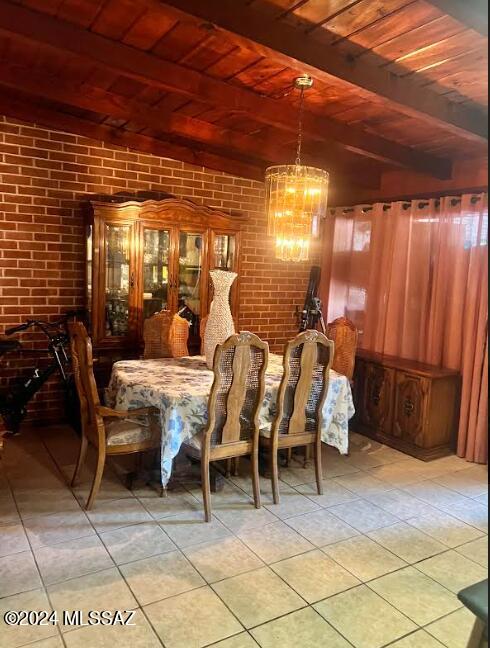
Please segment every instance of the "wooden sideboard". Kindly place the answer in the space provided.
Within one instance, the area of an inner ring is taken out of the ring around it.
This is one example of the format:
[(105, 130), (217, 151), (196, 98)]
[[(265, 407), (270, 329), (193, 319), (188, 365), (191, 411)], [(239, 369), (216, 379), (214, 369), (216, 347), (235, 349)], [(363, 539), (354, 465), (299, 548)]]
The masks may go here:
[(371, 438), (425, 461), (429, 461), (454, 452), (459, 418), (461, 379), (459, 372), (398, 358), (364, 351), (358, 351), (354, 380), (354, 395), (356, 414), (352, 422), (352, 429)]

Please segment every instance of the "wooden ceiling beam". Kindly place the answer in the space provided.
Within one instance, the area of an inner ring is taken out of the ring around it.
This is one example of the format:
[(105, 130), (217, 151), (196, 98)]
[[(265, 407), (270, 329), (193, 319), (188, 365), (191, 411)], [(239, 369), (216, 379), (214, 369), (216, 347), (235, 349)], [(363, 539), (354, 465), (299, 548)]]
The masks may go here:
[[(131, 132), (103, 125), (48, 108), (40, 104), (28, 103), (26, 97), (12, 96), (7, 88), (4, 92), (0, 87), (0, 114), (27, 122), (32, 123), (52, 129), (78, 135), (135, 151), (142, 152), (160, 157), (173, 159), (243, 178), (259, 181), (264, 181), (264, 170), (260, 168), (231, 159), (218, 156), (204, 151), (200, 151)], [(343, 192), (350, 196), (353, 188), (352, 179), (341, 177), (331, 193), (332, 200), (338, 203)]]
[(488, 0), (428, 0), (428, 2), (467, 27), (472, 29), (484, 36), (488, 38)]
[[(345, 57), (334, 48), (310, 37), (296, 27), (284, 21), (273, 20), (266, 12), (261, 12), (259, 7), (250, 8), (241, 0), (162, 0), (143, 0), (147, 3), (163, 4), (181, 12), (182, 17), (193, 17), (223, 31), (225, 37), (239, 45), (280, 61), (284, 64), (302, 71), (328, 83), (334, 79), (341, 80), (370, 93), (379, 101), (392, 106), (404, 114), (424, 120), (467, 139), (478, 142), (488, 141), (488, 120), (484, 111), (475, 106), (462, 106), (451, 102), (429, 89), (420, 92), (420, 86), (407, 79), (397, 77), (389, 71), (365, 62), (353, 61)], [(446, 5), (446, 0), (441, 0), (437, 5)], [(455, 5), (457, 0), (450, 0), (447, 4)], [(467, 6), (471, 0), (459, 4)]]
[[(288, 151), (277, 143), (277, 139), (265, 133), (255, 137), (250, 136), (162, 108), (155, 108), (145, 103), (135, 100), (86, 84), (82, 85), (62, 79), (49, 77), (14, 64), (4, 63), (0, 68), (0, 85), (59, 103), (123, 120), (134, 122), (171, 138), (175, 138), (189, 146), (193, 146), (197, 142), (207, 150), (226, 157), (236, 157), (242, 161), (247, 160), (259, 167), (264, 167), (270, 163), (281, 164), (287, 161)], [(362, 175), (350, 165), (337, 159), (330, 161), (305, 154), (304, 158), (306, 163), (315, 166), (333, 168), (334, 175), (350, 176), (350, 181), (360, 186), (371, 188), (379, 187), (380, 179), (380, 172), (363, 170)]]
[[(114, 73), (136, 79), (146, 84), (179, 93), (198, 101), (225, 108), (238, 114), (251, 115), (258, 121), (291, 133), (297, 133), (297, 111), (284, 102), (259, 95), (255, 92), (214, 79), (201, 73), (164, 60), (146, 52), (127, 46), (55, 18), (3, 0), (0, 4), (0, 32), (20, 41), (36, 43), (65, 55), (69, 53)], [(450, 162), (379, 137), (357, 127), (307, 113), (305, 117), (305, 134), (333, 153), (344, 149), (389, 164), (408, 168), (443, 179), (451, 177), (452, 167)]]
[(88, 138), (97, 140), (166, 158), (169, 158), (213, 170), (258, 181), (264, 181), (264, 167), (256, 165), (230, 157), (224, 157), (205, 150), (199, 150), (196, 146), (190, 147), (115, 128), (71, 115), (43, 106), (32, 97), (29, 102), (26, 97), (12, 96), (7, 89), (0, 88), (0, 113), (10, 117), (41, 125), (50, 128), (80, 135)]

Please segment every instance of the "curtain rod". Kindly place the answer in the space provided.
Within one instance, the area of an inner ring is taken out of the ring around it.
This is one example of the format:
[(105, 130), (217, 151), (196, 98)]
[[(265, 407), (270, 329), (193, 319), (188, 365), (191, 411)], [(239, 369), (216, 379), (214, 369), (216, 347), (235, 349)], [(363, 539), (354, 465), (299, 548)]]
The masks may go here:
[[(450, 201), (451, 206), (454, 207), (462, 202), (462, 197), (453, 197)], [(482, 196), (476, 194), (471, 197), (471, 204), (477, 204), (482, 198)], [(430, 206), (431, 202), (429, 201), (420, 201), (417, 208), (421, 209)], [(341, 208), (344, 214), (354, 213), (356, 207), (350, 207), (348, 208)], [(367, 213), (373, 211), (375, 205), (363, 207), (362, 209), (362, 213)], [(412, 202), (403, 202), (402, 209), (407, 210), (411, 208), (413, 204)], [(389, 211), (394, 203), (383, 203), (383, 211)], [(439, 207), (441, 203), (441, 199), (436, 199), (434, 203), (436, 207)], [(333, 215), (339, 208), (332, 208), (329, 212)]]

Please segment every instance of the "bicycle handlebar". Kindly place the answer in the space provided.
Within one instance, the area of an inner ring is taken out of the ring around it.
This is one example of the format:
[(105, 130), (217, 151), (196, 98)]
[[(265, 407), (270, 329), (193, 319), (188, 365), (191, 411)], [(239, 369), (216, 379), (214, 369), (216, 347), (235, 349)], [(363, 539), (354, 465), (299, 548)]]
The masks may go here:
[(5, 335), (10, 336), (25, 331), (34, 326), (37, 326), (47, 334), (46, 328), (58, 328), (64, 324), (66, 324), (69, 319), (79, 317), (86, 314), (85, 310), (74, 311), (76, 310), (65, 313), (61, 319), (54, 322), (47, 322), (35, 320), (30, 320), (18, 326), (5, 330)]
[(8, 337), (15, 334), (26, 330), (31, 327), (33, 323), (32, 322), (28, 322), (26, 323), (6, 330), (5, 333)]

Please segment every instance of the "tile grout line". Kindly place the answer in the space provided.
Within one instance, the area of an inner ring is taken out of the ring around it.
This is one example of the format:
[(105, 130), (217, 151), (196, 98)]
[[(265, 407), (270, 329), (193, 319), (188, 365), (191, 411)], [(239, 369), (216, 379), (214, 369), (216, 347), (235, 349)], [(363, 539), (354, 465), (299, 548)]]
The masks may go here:
[[(249, 630), (245, 629), (246, 634), (252, 637), (250, 630), (257, 628), (272, 622), (275, 620), (289, 616), (301, 610), (309, 609), (313, 609), (317, 615), (318, 613), (313, 606), (315, 604), (309, 604), (293, 587), (278, 574), (274, 571), (273, 566), (291, 559), (292, 558), (308, 554), (314, 551), (319, 551), (326, 555), (331, 560), (332, 560), (348, 573), (352, 574), (356, 579), (360, 580), (360, 584), (338, 593), (341, 594), (347, 592), (360, 586), (365, 585), (372, 591), (374, 591), (369, 587), (369, 583), (384, 577), (373, 578), (368, 581), (363, 581), (356, 576), (333, 558), (326, 553), (325, 549), (330, 546), (335, 546), (336, 544), (340, 544), (346, 540), (343, 540), (320, 547), (314, 545), (312, 549), (299, 553), (294, 556), (270, 563), (265, 562), (261, 557), (237, 535), (242, 531), (239, 529), (234, 529), (222, 521), (218, 518), (219, 522), (226, 530), (230, 532), (233, 539), (237, 540), (249, 551), (259, 559), (263, 566), (237, 575), (216, 581), (212, 584), (207, 581), (199, 570), (185, 554), (184, 549), (196, 547), (206, 544), (215, 542), (219, 542), (220, 539), (200, 542), (190, 545), (181, 549), (177, 544), (175, 548), (200, 576), (202, 577), (205, 585), (201, 587), (209, 587), (215, 594), (230, 612), (234, 616), (243, 628), (243, 625), (233, 612), (229, 608), (225, 601), (222, 600), (218, 593), (214, 590), (213, 585), (224, 581), (263, 569), (267, 569), (271, 572), (306, 603), (306, 606), (299, 609), (280, 616), (253, 627)], [(262, 525), (248, 529), (243, 529), (244, 532), (249, 532), (258, 531), (263, 528), (270, 526), (274, 524), (282, 523), (305, 540), (309, 542), (307, 538), (300, 532), (299, 532), (288, 524), (288, 519), (290, 520), (307, 515), (311, 513), (315, 513), (316, 511), (309, 512), (291, 516), (290, 518), (281, 518), (275, 515), (273, 511), (269, 510), (265, 504), (264, 508), (276, 518), (275, 520)], [(167, 520), (169, 520), (181, 514), (177, 513), (173, 516), (172, 515), (165, 518), (157, 519), (153, 515), (145, 506), (141, 501), (141, 497), (137, 495), (132, 495), (131, 498), (125, 497), (115, 498), (109, 502), (118, 501), (122, 499), (135, 499), (148, 513), (151, 518), (151, 522), (157, 526), (162, 531), (172, 544), (175, 544), (171, 537), (166, 534), (165, 530), (160, 526)], [(347, 526), (351, 526), (343, 520), (337, 516), (334, 512), (328, 509), (338, 505), (339, 504), (334, 504), (330, 507), (319, 505), (311, 498), (298, 491), (298, 486), (306, 485), (308, 484), (301, 484), (296, 486), (292, 486), (284, 482), (286, 485), (298, 494), (308, 499), (318, 506), (317, 512), (325, 510), (341, 521), (341, 522)], [(91, 520), (88, 519), (90, 525), (93, 529), (97, 538), (99, 539), (107, 552), (123, 580), (133, 595), (135, 595), (129, 584), (122, 573), (119, 565), (116, 564), (112, 556), (108, 551), (102, 536), (103, 536), (104, 532), (98, 532)], [(432, 557), (431, 555), (429, 558), (425, 558), (420, 560), (415, 563), (409, 563), (405, 566), (391, 572), (392, 574), (405, 569), (412, 567), (425, 576), (445, 589), (453, 594), (453, 592), (426, 574), (416, 567), (416, 565)], [(377, 544), (382, 548), (398, 558), (401, 556), (399, 556), (371, 538), (370, 539), (366, 532), (356, 530), (356, 535), (351, 538), (360, 537), (367, 538)], [(434, 540), (431, 536), (421, 531), (415, 527), (412, 527), (408, 521), (400, 518), (396, 515), (394, 515), (399, 521), (381, 528), (388, 528), (397, 524), (403, 523), (415, 529), (420, 533)], [(227, 483), (242, 493), (251, 501), (249, 493), (241, 486), (231, 480), (227, 480)], [(41, 574), (29, 539), (28, 540), (32, 553), (44, 588), (49, 601), (51, 601), (47, 593), (47, 587)], [(138, 608), (142, 611), (150, 626), (161, 643), (165, 645), (162, 639), (159, 637), (144, 611), (144, 607), (140, 603)], [(460, 547), (466, 545), (474, 541), (469, 541), (464, 543), (463, 543), (457, 547), (449, 547), (435, 555), (443, 555)], [(418, 498), (402, 488), (393, 487), (393, 488), (382, 492), (390, 492), (393, 490), (399, 490), (408, 494), (418, 500), (425, 503), (424, 501)], [(183, 486), (185, 492), (189, 494), (194, 500), (202, 506), (202, 502), (187, 488)], [(144, 524), (150, 521), (150, 520), (142, 522), (139, 522), (121, 527), (119, 529), (125, 529)], [(419, 628), (424, 628), (433, 623), (454, 613), (454, 610), (446, 615), (428, 623), (424, 626), (419, 626)], [(58, 462), (53, 456), (48, 448), (46, 448), (48, 454), (57, 468), (59, 469)], [(15, 497), (10, 482), (8, 484), (18, 512), (19, 511)], [(358, 475), (358, 474), (363, 473), (369, 476), (372, 476), (366, 471), (360, 469), (354, 473), (349, 473)], [(168, 551), (162, 552), (153, 556), (147, 557), (150, 558), (163, 555), (175, 550), (171, 549)], [(407, 616), (388, 601), (385, 602), (392, 607), (405, 617)], [(382, 511), (387, 512), (366, 498), (366, 501)], [(356, 493), (352, 493), (358, 500), (363, 500), (363, 496)], [(325, 598), (317, 603), (328, 600), (333, 597), (338, 596), (335, 594)], [(178, 597), (180, 594), (162, 599), (163, 601)], [(79, 508), (82, 509), (81, 504), (77, 497), (74, 496)], [(319, 615), (328, 625), (332, 627), (328, 620)], [(484, 532), (479, 529), (472, 527), (479, 531), (483, 537), (485, 536)], [(25, 528), (23, 519), (19, 515), (25, 533)], [(132, 564), (139, 561), (135, 560), (120, 566), (123, 566), (126, 564)], [(457, 518), (453, 518), (466, 525), (467, 523)], [(195, 591), (201, 588), (197, 587), (187, 591)], [(440, 509), (436, 509), (448, 515), (448, 512)], [(96, 572), (90, 572), (91, 574), (98, 573), (105, 570), (99, 570)], [(341, 484), (339, 485), (349, 492), (347, 488)], [(64, 644), (63, 633), (60, 632), (63, 643)], [(444, 485), (440, 485), (442, 488), (446, 488)], [(428, 479), (422, 481), (433, 481)], [(113, 530), (110, 530), (105, 533), (109, 533)], [(215, 644), (206, 644), (210, 646)], [(160, 600), (153, 603), (161, 602)], [(334, 482), (336, 478), (332, 478)], [(388, 514), (393, 515), (389, 511)], [(60, 581), (64, 583), (68, 581)], [(437, 482), (432, 482), (438, 485)], [(152, 603), (147, 605), (154, 605)], [(85, 517), (89, 518), (86, 514)], [(473, 526), (468, 524), (469, 527)], [(462, 497), (466, 497), (463, 494)], [(62, 544), (63, 542), (57, 544)], [(136, 596), (134, 597), (138, 600)], [(44, 440), (43, 443), (45, 445)]]
[[(233, 612), (229, 607), (226, 602), (222, 599), (218, 592), (214, 589), (213, 584), (216, 584), (218, 582), (223, 582), (224, 580), (228, 580), (228, 578), (222, 579), (221, 581), (216, 581), (215, 583), (211, 583), (206, 580), (203, 575), (199, 570), (187, 557), (181, 549), (177, 546), (176, 548), (183, 557), (191, 566), (200, 575), (203, 580), (205, 584), (204, 586), (197, 587), (187, 591), (189, 592), (196, 591), (205, 587), (209, 587), (215, 594), (242, 627), (246, 632), (247, 630), (240, 620)], [(176, 598), (182, 594), (188, 593), (186, 592), (154, 601), (144, 606), (139, 603), (138, 599), (135, 593), (126, 579), (123, 573), (119, 569), (119, 565), (115, 564), (121, 576), (136, 600), (139, 604), (140, 608), (144, 614), (148, 621), (150, 625), (156, 633), (158, 638), (160, 639), (144, 610), (145, 607), (159, 603), (174, 598)], [(221, 522), (233, 535), (234, 538), (236, 539), (255, 555), (256, 555), (259, 560), (263, 563), (263, 566), (240, 574), (238, 576), (244, 575), (248, 573), (252, 573), (253, 571), (257, 571), (260, 569), (268, 568), (270, 569), (268, 565), (248, 547), (243, 542), (239, 537), (235, 535), (235, 533), (232, 528), (227, 527), (225, 523)], [(289, 584), (283, 581), (287, 587), (289, 587), (299, 596), (304, 600), (302, 596), (297, 593)], [(105, 548), (105, 544), (96, 529), (93, 527), (95, 532), (100, 539)], [(199, 499), (195, 498), (193, 494), (188, 491), (187, 492), (199, 503)], [(133, 564), (140, 561), (133, 561), (130, 563), (124, 563), (127, 564)], [(155, 519), (152, 520), (159, 526), (158, 521)], [(309, 607), (309, 604), (305, 601), (306, 605), (305, 607)], [(156, 555), (165, 555), (167, 552), (160, 554)], [(136, 495), (135, 497), (139, 502), (139, 499)], [(89, 522), (91, 523), (92, 527), (93, 525), (89, 518)], [(112, 501), (120, 501), (118, 500), (109, 500)], [(273, 570), (269, 570), (274, 574)], [(278, 518), (274, 524), (279, 520)], [(123, 528), (129, 528), (127, 527), (120, 527)], [(164, 529), (161, 530), (165, 533)], [(280, 577), (276, 573), (276, 576)], [(119, 498), (122, 499), (127, 499), (125, 498)], [(132, 524), (128, 526), (133, 526)], [(169, 538), (171, 541), (173, 539)], [(141, 560), (146, 560), (145, 558)], [(99, 571), (95, 573), (100, 573)], [(273, 620), (272, 618), (269, 622)], [(164, 641), (160, 640), (162, 643)], [(150, 516), (152, 515), (150, 512)], [(233, 578), (235, 577), (228, 577)], [(300, 609), (306, 609), (302, 608)], [(139, 523), (142, 524), (144, 523)], [(206, 543), (201, 543), (204, 544)], [(198, 545), (193, 545), (196, 546)], [(112, 560), (112, 555), (111, 558)], [(99, 570), (102, 571), (104, 570)]]
[[(262, 558), (251, 548), (242, 541), (240, 537), (236, 535), (235, 531), (227, 526), (223, 521), (222, 524), (232, 532), (234, 538), (238, 540), (241, 544), (257, 557), (264, 565), (261, 567), (257, 568), (238, 574), (234, 576), (225, 578), (215, 582), (211, 583), (207, 580), (195, 565), (188, 559), (191, 564), (198, 572), (205, 582), (207, 587), (210, 587), (215, 594), (225, 606), (232, 614), (244, 628), (247, 633), (249, 630), (254, 629), (261, 626), (294, 613), (295, 611), (276, 617), (256, 626), (249, 629), (246, 628), (240, 620), (233, 612), (229, 607), (225, 600), (223, 600), (219, 593), (215, 589), (212, 585), (222, 582), (261, 570), (267, 569), (271, 572), (285, 584), (289, 588), (298, 596), (304, 601), (306, 605), (299, 609), (301, 610), (310, 608), (314, 609), (299, 592), (296, 591), (293, 586), (288, 583), (278, 574), (271, 568), (270, 564), (264, 562)], [(232, 484), (234, 488), (237, 488), (246, 494), (247, 494), (243, 489), (232, 481), (227, 479), (226, 481)], [(298, 555), (304, 555), (311, 552), (320, 550), (320, 548), (316, 547), (313, 549)], [(276, 521), (271, 523), (263, 526), (270, 526), (273, 524), (277, 524), (277, 522), (285, 522), (278, 518)], [(200, 543), (193, 546), (199, 546), (202, 544), (207, 544), (206, 542), (204, 543)], [(248, 529), (246, 530), (252, 531), (256, 529)], [(257, 527), (257, 529), (265, 527)], [(254, 502), (249, 498), (252, 503)], [(176, 598), (174, 597), (167, 597), (170, 598)], [(168, 600), (167, 598), (162, 600)], [(198, 502), (197, 498), (195, 498)]]
[[(13, 500), (28, 544), (29, 546), (29, 550), (37, 570), (41, 586), (41, 590), (45, 595), (52, 610), (55, 610), (42, 575), (38, 562), (33, 549), (31, 541), (25, 527), (24, 521), (22, 517), (17, 503), (17, 499), (8, 474), (8, 471), (4, 469), (3, 471)], [(39, 591), (37, 588), (15, 593), (17, 594), (9, 595), (0, 598), (0, 600), (6, 599), (10, 596), (16, 596), (30, 592)], [(66, 644), (59, 626), (56, 626), (57, 635), (61, 640), (62, 644), (66, 648)]]
[[(366, 583), (366, 588), (367, 587), (378, 596), (384, 600), (388, 604), (420, 628), (422, 629), (434, 622), (438, 621), (443, 618), (449, 615), (445, 614), (432, 620), (426, 624), (421, 626), (417, 621), (408, 616), (408, 614), (399, 609), (384, 596), (372, 588), (371, 585), (374, 581), (370, 581), (369, 583)], [(418, 572), (427, 577), (430, 581), (443, 588), (453, 596), (455, 596), (454, 593), (449, 590), (441, 584), (436, 581), (428, 576), (417, 570)], [(465, 606), (462, 604), (456, 608), (449, 613), (450, 614)], [(397, 571), (402, 571), (409, 568), (416, 568), (411, 565), (410, 566)], [(374, 580), (380, 580), (379, 578)]]
[[(160, 638), (153, 625), (147, 616), (126, 580), (123, 574), (119, 568), (111, 554), (107, 550), (105, 544), (99, 534), (97, 530), (81, 505), (77, 498), (76, 499), (80, 508), (85, 515), (89, 523), (92, 527), (96, 536), (100, 541), (104, 547), (123, 581), (138, 605), (136, 609), (140, 609), (142, 613), (147, 622), (154, 633), (158, 641), (162, 644), (163, 648), (166, 648), (163, 642)], [(54, 457), (52, 457), (57, 466), (58, 466), (57, 461)], [(74, 628), (72, 632), (80, 628)], [(60, 633), (63, 638), (63, 634), (60, 630)], [(66, 646), (66, 644), (63, 639), (64, 646)], [(68, 485), (68, 489), (71, 490), (69, 486)]]

